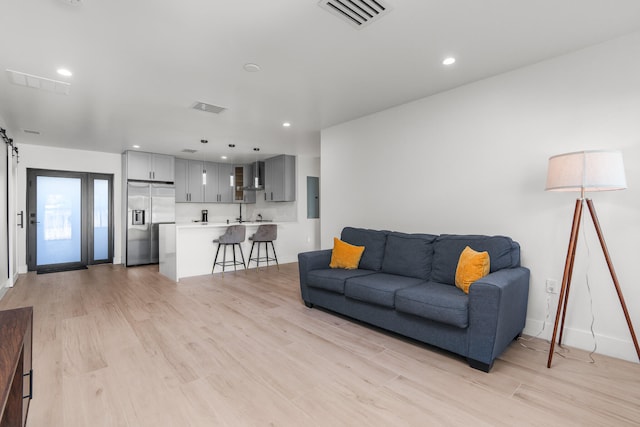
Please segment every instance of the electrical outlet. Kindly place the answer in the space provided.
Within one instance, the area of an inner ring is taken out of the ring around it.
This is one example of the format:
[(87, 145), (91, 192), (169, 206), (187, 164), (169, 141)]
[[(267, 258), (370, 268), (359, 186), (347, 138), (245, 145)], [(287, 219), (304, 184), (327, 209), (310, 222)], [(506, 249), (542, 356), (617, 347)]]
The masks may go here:
[(546, 282), (546, 291), (547, 293), (556, 294), (558, 293), (558, 281), (555, 279), (547, 279)]

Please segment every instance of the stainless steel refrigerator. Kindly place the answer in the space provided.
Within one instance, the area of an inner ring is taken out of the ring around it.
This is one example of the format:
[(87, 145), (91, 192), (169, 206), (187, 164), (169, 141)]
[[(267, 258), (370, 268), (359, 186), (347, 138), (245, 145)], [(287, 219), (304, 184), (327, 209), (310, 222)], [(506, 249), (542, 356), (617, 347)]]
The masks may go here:
[(127, 227), (126, 266), (159, 263), (158, 243), (159, 237), (159, 223), (175, 223), (175, 189), (173, 184), (166, 184), (129, 181), (127, 187)]

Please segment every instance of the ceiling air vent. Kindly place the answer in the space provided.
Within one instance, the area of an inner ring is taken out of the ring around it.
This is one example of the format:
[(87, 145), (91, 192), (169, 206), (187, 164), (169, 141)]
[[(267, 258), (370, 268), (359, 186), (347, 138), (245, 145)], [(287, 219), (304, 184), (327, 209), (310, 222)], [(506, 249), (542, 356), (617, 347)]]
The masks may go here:
[(224, 107), (214, 105), (203, 102), (197, 102), (192, 105), (193, 109), (205, 112), (216, 114), (218, 114), (226, 110), (226, 108)]
[(197, 150), (193, 149), (184, 149), (180, 151), (184, 153), (188, 153), (192, 154), (197, 152)]
[(56, 93), (66, 95), (68, 95), (70, 90), (70, 83), (55, 80), (7, 69), (6, 71), (10, 80), (13, 84)]
[(352, 25), (357, 28), (362, 28), (375, 21), (389, 12), (391, 9), (383, 0), (320, 0), (319, 6)]

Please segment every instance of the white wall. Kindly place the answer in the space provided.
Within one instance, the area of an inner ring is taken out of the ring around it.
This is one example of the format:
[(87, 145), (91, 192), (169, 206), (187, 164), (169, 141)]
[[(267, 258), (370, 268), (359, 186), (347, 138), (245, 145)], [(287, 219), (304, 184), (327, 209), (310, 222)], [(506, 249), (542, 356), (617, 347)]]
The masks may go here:
[[(18, 211), (25, 210), (25, 221), (27, 220), (26, 207), (26, 168), (32, 168), (113, 174), (114, 232), (114, 263), (121, 263), (121, 214), (121, 172), (121, 154), (116, 154), (77, 150), (23, 144), (19, 146), (20, 160), (18, 172)], [(18, 231), (18, 257), (19, 273), (27, 273), (26, 252), (26, 228)]]
[[(596, 46), (323, 130), (321, 138), (322, 247), (332, 247), (331, 238), (347, 225), (412, 232), (499, 234), (509, 235), (522, 245), (522, 264), (531, 269), (531, 283), (526, 334), (539, 334), (547, 314), (552, 327), (558, 295), (551, 295), (548, 314), (545, 278), (561, 280), (563, 271), (576, 193), (544, 193), (547, 162), (551, 155), (587, 149), (619, 149), (623, 151), (629, 190), (592, 195), (633, 322), (640, 333), (640, 290), (635, 275), (640, 237), (640, 40), (640, 32)], [(591, 287), (598, 352), (637, 361), (637, 357), (591, 222), (587, 222), (581, 231), (565, 334), (565, 344), (592, 350), (590, 300), (585, 280), (587, 272)], [(549, 322), (540, 337), (551, 337)]]
[[(11, 286), (12, 282), (9, 273), (9, 256), (7, 242), (9, 238), (7, 223), (7, 203), (8, 199), (7, 184), (7, 170), (11, 157), (4, 141), (0, 139), (0, 226), (0, 299), (5, 291), (5, 287)], [(0, 127), (6, 128), (4, 121), (0, 116)], [(10, 133), (8, 136), (11, 137)]]

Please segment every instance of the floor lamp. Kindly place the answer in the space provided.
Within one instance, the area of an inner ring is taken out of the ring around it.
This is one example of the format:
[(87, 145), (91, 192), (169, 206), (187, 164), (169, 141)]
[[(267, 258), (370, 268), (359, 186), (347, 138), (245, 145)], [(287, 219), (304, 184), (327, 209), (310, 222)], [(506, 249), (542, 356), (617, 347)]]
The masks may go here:
[(552, 337), (550, 344), (547, 367), (551, 367), (556, 337), (559, 330), (558, 345), (562, 344), (563, 331), (574, 263), (579, 230), (584, 204), (586, 203), (592, 219), (629, 329), (637, 354), (640, 360), (640, 349), (625, 302), (602, 232), (592, 200), (584, 198), (586, 192), (621, 190), (627, 188), (621, 151), (582, 151), (557, 155), (550, 158), (549, 162), (546, 186), (546, 191), (575, 191), (580, 192), (580, 197), (576, 201), (568, 249)]

